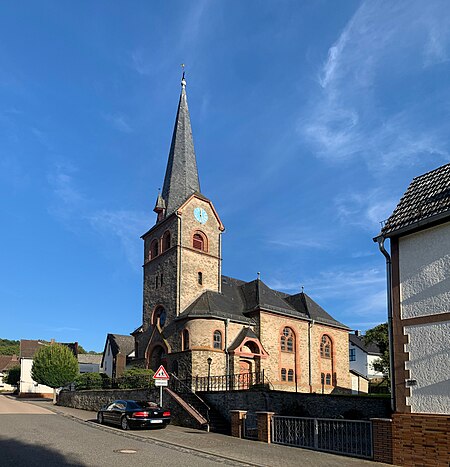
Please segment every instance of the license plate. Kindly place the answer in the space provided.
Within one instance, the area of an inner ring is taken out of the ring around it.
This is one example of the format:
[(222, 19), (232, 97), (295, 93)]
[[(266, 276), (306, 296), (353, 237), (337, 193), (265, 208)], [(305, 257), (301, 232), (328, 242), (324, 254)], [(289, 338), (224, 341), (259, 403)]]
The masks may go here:
[(156, 424), (163, 423), (163, 420), (150, 420), (150, 423)]

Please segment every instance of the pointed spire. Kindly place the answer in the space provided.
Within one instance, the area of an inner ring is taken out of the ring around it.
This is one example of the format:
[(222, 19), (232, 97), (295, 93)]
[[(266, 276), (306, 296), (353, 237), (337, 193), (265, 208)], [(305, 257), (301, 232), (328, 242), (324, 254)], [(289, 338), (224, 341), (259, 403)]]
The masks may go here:
[(200, 187), (192, 134), (191, 126), (186, 93), (186, 82), (183, 64), (183, 74), (181, 82), (181, 92), (172, 139), (166, 171), (162, 193), (162, 197), (165, 202), (166, 211), (165, 216), (169, 215), (179, 208), (186, 199), (193, 194), (200, 191)]

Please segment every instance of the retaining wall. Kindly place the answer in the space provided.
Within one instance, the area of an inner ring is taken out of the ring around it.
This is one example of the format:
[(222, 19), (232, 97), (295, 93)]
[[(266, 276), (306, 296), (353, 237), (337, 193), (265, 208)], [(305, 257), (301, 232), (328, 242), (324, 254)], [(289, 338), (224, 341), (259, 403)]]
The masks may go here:
[(261, 411), (274, 412), (278, 415), (284, 415), (319, 418), (343, 418), (357, 420), (367, 420), (371, 418), (390, 418), (390, 399), (382, 397), (371, 397), (355, 395), (331, 395), (296, 393), (280, 391), (261, 391), (244, 390), (229, 392), (224, 391), (204, 393), (198, 393), (208, 404), (214, 407), (230, 422), (230, 410), (244, 410), (252, 412)]

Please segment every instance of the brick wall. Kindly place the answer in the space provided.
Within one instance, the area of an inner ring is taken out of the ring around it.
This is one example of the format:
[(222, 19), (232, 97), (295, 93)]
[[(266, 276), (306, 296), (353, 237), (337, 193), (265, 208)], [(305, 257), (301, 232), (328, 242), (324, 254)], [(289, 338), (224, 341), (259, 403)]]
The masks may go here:
[(376, 461), (391, 464), (393, 463), (392, 443), (392, 419), (371, 419), (372, 423), (373, 443), (373, 459)]
[(417, 466), (448, 467), (450, 460), (450, 415), (406, 414), (395, 413), (393, 417), (393, 463), (404, 466)]

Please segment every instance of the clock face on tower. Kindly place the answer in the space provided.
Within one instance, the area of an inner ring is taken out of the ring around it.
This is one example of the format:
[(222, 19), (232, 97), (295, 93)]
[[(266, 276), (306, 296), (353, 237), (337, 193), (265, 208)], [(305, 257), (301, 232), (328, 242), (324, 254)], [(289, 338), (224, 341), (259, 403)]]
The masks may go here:
[(198, 207), (194, 209), (194, 216), (197, 221), (201, 224), (205, 224), (206, 223), (208, 219), (208, 215), (204, 209), (199, 207)]

